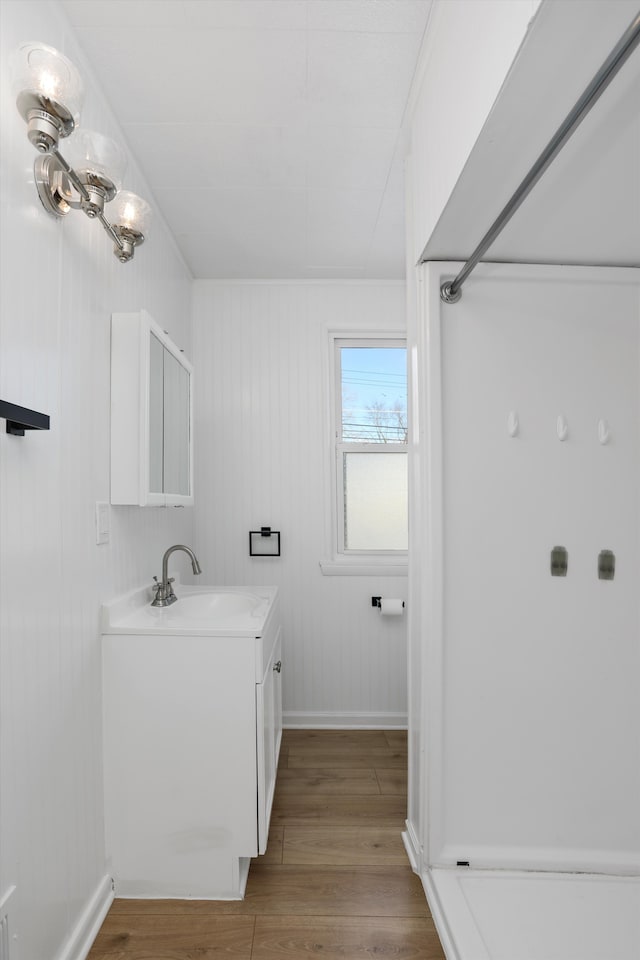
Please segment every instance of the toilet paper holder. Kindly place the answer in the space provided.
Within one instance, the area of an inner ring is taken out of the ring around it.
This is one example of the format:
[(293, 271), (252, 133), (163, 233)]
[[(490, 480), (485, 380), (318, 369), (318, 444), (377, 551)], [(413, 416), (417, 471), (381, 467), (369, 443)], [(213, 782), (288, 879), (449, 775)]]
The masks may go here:
[[(371, 596), (371, 603), (372, 607), (381, 608), (382, 598), (381, 596)], [(403, 600), (402, 605), (404, 608), (405, 604)]]

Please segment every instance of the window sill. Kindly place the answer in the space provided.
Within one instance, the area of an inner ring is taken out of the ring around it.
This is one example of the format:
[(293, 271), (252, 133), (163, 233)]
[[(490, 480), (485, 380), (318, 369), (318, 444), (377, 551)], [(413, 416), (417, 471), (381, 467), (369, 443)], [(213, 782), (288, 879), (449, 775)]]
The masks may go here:
[(385, 577), (389, 576), (406, 577), (408, 573), (408, 563), (406, 559), (398, 560), (381, 559), (377, 560), (355, 559), (320, 561), (319, 565), (323, 576), (372, 576)]

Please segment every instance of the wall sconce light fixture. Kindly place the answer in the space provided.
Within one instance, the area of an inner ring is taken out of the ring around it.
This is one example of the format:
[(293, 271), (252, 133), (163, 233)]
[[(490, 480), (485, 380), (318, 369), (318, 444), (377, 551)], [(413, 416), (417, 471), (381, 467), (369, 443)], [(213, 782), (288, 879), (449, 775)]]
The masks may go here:
[[(34, 171), (37, 192), (46, 211), (56, 217), (64, 217), (73, 209), (81, 209), (90, 219), (98, 219), (114, 243), (114, 253), (122, 264), (132, 259), (136, 248), (144, 241), (152, 210), (144, 200), (130, 192), (119, 192), (127, 160), (124, 153), (116, 143), (106, 136), (84, 129), (74, 132), (78, 126), (83, 99), (83, 82), (75, 66), (57, 50), (42, 43), (30, 42), (21, 44), (14, 57), (12, 84), (18, 110), (28, 126), (28, 138), (41, 155), (35, 160)], [(71, 135), (67, 161), (58, 150), (58, 141)], [(110, 204), (110, 220), (104, 213), (106, 203)]]

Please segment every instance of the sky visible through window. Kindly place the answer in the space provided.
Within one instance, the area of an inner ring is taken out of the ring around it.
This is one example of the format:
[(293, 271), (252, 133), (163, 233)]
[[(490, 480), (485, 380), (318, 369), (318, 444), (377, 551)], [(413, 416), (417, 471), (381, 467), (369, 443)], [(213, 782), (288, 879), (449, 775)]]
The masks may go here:
[(406, 349), (402, 347), (341, 347), (342, 394), (342, 438), (344, 442), (364, 442), (405, 443), (407, 439), (407, 394)]

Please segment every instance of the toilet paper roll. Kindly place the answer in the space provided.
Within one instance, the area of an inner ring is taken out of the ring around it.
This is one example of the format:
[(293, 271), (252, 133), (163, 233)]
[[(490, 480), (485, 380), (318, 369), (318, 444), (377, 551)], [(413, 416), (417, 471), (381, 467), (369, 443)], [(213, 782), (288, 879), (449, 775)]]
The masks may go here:
[(401, 616), (404, 612), (404, 600), (397, 598), (382, 598), (380, 602), (380, 611), (382, 616)]

